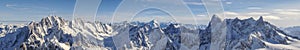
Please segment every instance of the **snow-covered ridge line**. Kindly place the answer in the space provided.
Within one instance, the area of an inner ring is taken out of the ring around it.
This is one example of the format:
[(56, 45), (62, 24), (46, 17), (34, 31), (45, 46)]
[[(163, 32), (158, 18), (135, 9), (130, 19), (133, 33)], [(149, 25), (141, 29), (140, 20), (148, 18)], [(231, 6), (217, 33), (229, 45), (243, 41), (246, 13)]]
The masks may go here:
[[(23, 49), (43, 49), (41, 50), (50, 49), (59, 49), (72, 50), (85, 49), (90, 50), (92, 49), (109, 50), (138, 49), (149, 50), (153, 49), (158, 50), (177, 50), (181, 49), (188, 50), (198, 50), (221, 49), (226, 49), (230, 50), (235, 49), (248, 49), (252, 50), (254, 49), (269, 48), (274, 49), (273, 47), (268, 45), (275, 44), (288, 45), (299, 40), (287, 35), (286, 31), (281, 30), (275, 26), (263, 20), (261, 16), (257, 21), (252, 18), (241, 20), (237, 18), (235, 19), (228, 19), (222, 20), (215, 15), (214, 15), (211, 20), (208, 26), (200, 26), (188, 24), (172, 23), (160, 23), (154, 20), (146, 23), (127, 22), (111, 24), (107, 24), (99, 22), (85, 22), (79, 19), (72, 21), (68, 21), (56, 16), (51, 16), (44, 18), (39, 22), (31, 22), (27, 25), (22, 26), (8, 25), (0, 25), (0, 50)], [(121, 36), (128, 36), (129, 41), (128, 44), (120, 45), (117, 40), (122, 40), (127, 39), (116, 39), (112, 37), (119, 37)], [(225, 47), (215, 47), (214, 45), (216, 42), (225, 46)], [(221, 40), (216, 37), (222, 37), (222, 35), (226, 35), (222, 38), (227, 40)], [(296, 49), (294, 48), (283, 48), (286, 49)], [(121, 35), (127, 33), (130, 35)], [(225, 31), (223, 32), (217, 32), (219, 31)]]

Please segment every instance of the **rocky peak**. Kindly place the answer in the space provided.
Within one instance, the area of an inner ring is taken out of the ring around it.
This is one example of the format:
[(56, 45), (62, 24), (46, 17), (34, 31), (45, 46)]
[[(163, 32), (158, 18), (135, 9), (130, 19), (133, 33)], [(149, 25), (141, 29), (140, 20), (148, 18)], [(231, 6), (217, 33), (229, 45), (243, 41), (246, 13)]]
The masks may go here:
[(264, 21), (262, 16), (261, 15), (257, 21), (259, 22), (263, 22)]
[(67, 22), (65, 20), (60, 17), (54, 16), (48, 16), (50, 17), (43, 18), (39, 24), (43, 25), (44, 27), (44, 25), (47, 26), (51, 27), (52, 26), (61, 26), (65, 24)]
[(209, 23), (207, 29), (210, 30), (212, 26), (213, 27), (214, 27), (218, 25), (222, 24), (222, 20), (216, 15), (213, 15), (210, 22)]
[(264, 26), (264, 21), (262, 16), (260, 16), (258, 20), (256, 22), (257, 25), (260, 26)]
[(209, 24), (219, 23), (223, 21), (216, 15), (213, 15)]
[(153, 19), (155, 20), (153, 20), (149, 22), (148, 22), (147, 26), (148, 25), (153, 28), (155, 28), (159, 27), (159, 22), (158, 24), (157, 20)]

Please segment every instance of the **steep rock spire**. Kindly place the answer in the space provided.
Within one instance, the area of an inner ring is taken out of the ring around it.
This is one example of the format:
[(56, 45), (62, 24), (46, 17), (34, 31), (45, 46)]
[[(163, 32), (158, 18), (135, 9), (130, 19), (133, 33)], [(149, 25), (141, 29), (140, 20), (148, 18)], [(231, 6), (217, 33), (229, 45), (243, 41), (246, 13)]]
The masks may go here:
[(261, 15), (257, 21), (259, 22), (263, 22), (264, 21), (262, 16)]
[(223, 22), (222, 21), (217, 15), (213, 15), (210, 22), (209, 21), (209, 26), (212, 25), (219, 23)]

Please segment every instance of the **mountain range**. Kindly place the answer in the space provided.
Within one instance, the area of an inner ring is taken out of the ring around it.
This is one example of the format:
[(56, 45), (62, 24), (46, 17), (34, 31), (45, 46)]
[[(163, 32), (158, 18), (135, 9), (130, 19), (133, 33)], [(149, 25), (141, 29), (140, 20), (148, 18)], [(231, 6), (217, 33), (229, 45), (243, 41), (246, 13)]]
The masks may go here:
[(80, 19), (76, 19), (72, 21), (69, 21), (56, 16), (51, 16), (43, 18), (41, 21), (37, 22), (33, 21), (26, 25), (0, 25), (0, 50), (11, 50), (15, 49), (19, 50), (24, 49), (33, 50), (31, 49), (44, 50), (52, 50), (56, 49), (61, 50), (120, 50), (254, 50), (258, 49), (267, 50), (272, 50), (277, 49), (281, 50), (290, 49), (300, 49), (299, 41), (300, 37), (300, 27), (292, 27), (281, 29), (270, 23), (264, 20), (262, 16), (257, 20), (253, 18), (243, 19), (234, 18), (236, 19), (229, 19), (221, 20), (218, 16), (214, 15), (208, 25), (195, 25), (191, 24), (171, 23), (161, 23), (155, 20), (148, 22), (129, 22), (113, 23), (91, 22), (86, 22)]

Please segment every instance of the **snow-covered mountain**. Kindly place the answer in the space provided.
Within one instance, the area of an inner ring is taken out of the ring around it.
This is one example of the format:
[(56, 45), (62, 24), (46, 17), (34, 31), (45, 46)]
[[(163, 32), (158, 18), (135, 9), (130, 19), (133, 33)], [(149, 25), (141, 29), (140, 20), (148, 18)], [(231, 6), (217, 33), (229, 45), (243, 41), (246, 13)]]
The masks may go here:
[(241, 20), (237, 18), (235, 19), (228, 19), (222, 20), (215, 15), (214, 15), (211, 20), (208, 26), (200, 25), (185, 24), (175, 23), (160, 23), (155, 20), (148, 22), (126, 22), (109, 24), (105, 23), (97, 22), (85, 22), (77, 18), (75, 21), (68, 21), (56, 16), (52, 16), (44, 18), (39, 22), (31, 22), (27, 25), (0, 25), (0, 50), (25, 49), (40, 49), (44, 50), (49, 49), (74, 50), (78, 50), (82, 49), (91, 50), (95, 49), (98, 50), (139, 50), (137, 49), (146, 50), (226, 50), (243, 50), (266, 49), (300, 49), (298, 38), (294, 36), (289, 35), (289, 33), (294, 33), (282, 30), (271, 24), (263, 20), (261, 16), (257, 21), (252, 18)]
[(300, 26), (294, 26), (292, 27), (288, 27), (283, 29), (287, 34), (288, 35), (292, 37), (294, 37), (300, 39)]

